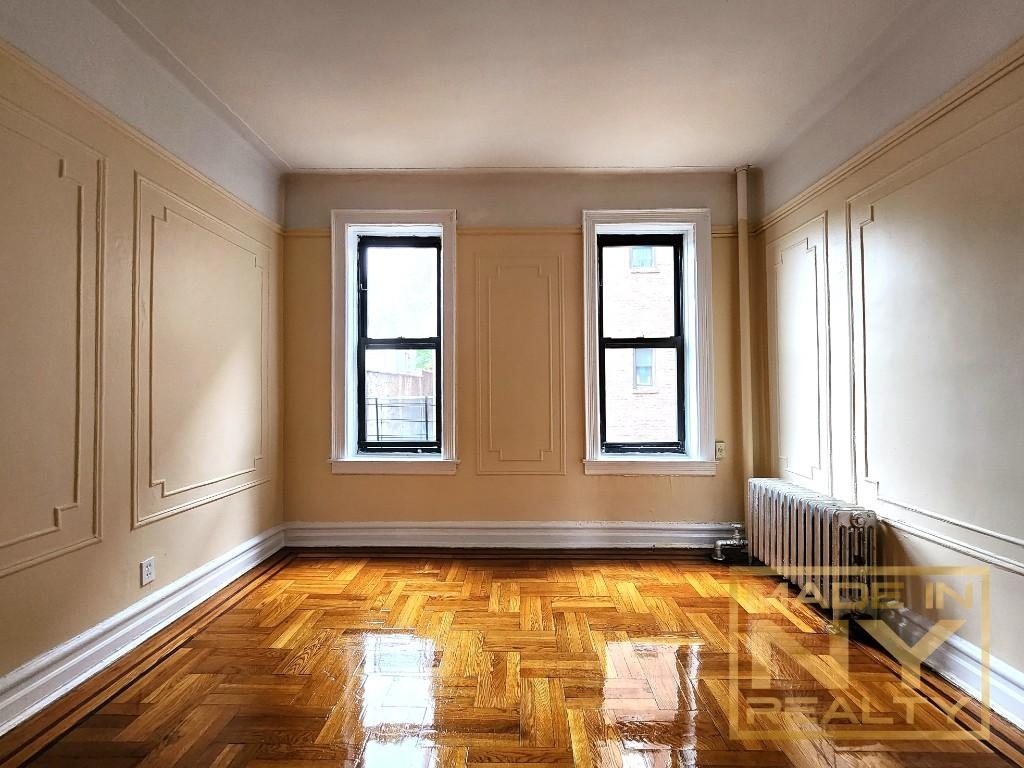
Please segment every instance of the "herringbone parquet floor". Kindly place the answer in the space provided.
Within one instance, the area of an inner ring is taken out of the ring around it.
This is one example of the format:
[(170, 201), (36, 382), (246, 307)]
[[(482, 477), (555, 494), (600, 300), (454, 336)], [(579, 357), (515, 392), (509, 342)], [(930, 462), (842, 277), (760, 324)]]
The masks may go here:
[(666, 768), (678, 766), (992, 767), (1009, 765), (930, 702), (898, 703), (914, 694), (891, 667), (860, 646), (843, 647), (812, 610), (778, 590), (777, 582), (694, 559), (494, 559), (432, 556), (391, 558), (290, 554), (226, 605), (161, 650), (158, 660), (108, 689), (74, 725), (30, 762), (38, 766), (209, 766), (217, 768), (289, 766), (363, 766), (367, 768), (550, 766), (593, 768)]

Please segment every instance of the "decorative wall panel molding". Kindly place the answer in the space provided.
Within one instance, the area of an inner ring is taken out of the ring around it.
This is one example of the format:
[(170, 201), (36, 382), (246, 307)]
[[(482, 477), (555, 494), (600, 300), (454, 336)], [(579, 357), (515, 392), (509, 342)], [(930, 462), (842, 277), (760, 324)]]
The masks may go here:
[(102, 353), (101, 346), (105, 160), (89, 147), (7, 101), (0, 98), (0, 200), (0, 268), (5, 276), (0, 286), (0, 314), (3, 332), (0, 336), (0, 389), (2, 393), (0, 450), (4, 463), (3, 485), (4, 513), (0, 517), (0, 577), (100, 540)]
[[(1018, 549), (1014, 554), (1005, 554), (993, 551), (968, 541), (957, 530), (949, 530), (948, 535), (936, 530), (925, 520), (924, 526), (919, 526), (913, 518), (909, 519), (890, 518), (884, 515), (880, 517), (889, 528), (915, 537), (1001, 569), (1018, 576), (1024, 576), (1024, 561), (1021, 557), (1024, 550)], [(995, 540), (989, 538), (989, 543)]]
[[(1017, 403), (1013, 380), (1022, 356), (1019, 331), (999, 321), (1000, 313), (1021, 303), (1018, 243), (1024, 240), (1024, 223), (1015, 213), (1024, 190), (1024, 102), (1018, 100), (845, 201), (850, 224), (857, 501), (910, 530), (923, 526), (964, 541), (964, 545), (1009, 562), (1024, 560), (1024, 531), (1013, 513), (1020, 492), (1019, 469), (1009, 464), (1018, 452), (1004, 447), (1015, 440), (1022, 445), (1019, 408), (992, 412), (985, 403)], [(966, 360), (977, 369), (978, 389), (963, 386)]]
[(827, 249), (827, 215), (823, 214), (767, 245), (766, 265), (769, 344), (769, 384), (772, 455), (776, 473), (781, 477), (814, 490), (831, 493), (829, 333), (829, 305)]
[(270, 305), (269, 248), (137, 173), (136, 196), (133, 453), (133, 527), (141, 526), (266, 482), (270, 476), (265, 457), (269, 442), (269, 375)]
[(524, 244), (521, 250), (476, 253), (477, 441), (477, 473), (482, 474), (565, 474), (564, 419), (564, 329), (562, 302), (562, 254), (557, 246), (541, 247)]

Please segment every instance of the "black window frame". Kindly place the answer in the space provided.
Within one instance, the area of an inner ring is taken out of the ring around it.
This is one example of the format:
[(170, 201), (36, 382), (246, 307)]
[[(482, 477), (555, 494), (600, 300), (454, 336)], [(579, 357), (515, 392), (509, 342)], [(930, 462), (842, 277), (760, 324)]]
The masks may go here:
[[(686, 441), (685, 338), (683, 324), (684, 297), (683, 262), (686, 244), (685, 233), (673, 234), (652, 233), (648, 234), (597, 234), (598, 298), (598, 352), (599, 374), (600, 436), (602, 454), (686, 454)], [(677, 441), (610, 442), (607, 439), (606, 364), (606, 349), (668, 348), (677, 350)], [(604, 333), (604, 248), (648, 245), (654, 247), (673, 246), (673, 266), (674, 332), (672, 336), (658, 337), (606, 337)]]
[[(357, 239), (357, 307), (358, 313), (357, 366), (357, 445), (359, 453), (372, 454), (442, 454), (443, 417), (441, 392), (444, 385), (441, 342), (442, 326), (441, 288), (442, 276), (442, 237), (430, 235), (360, 235)], [(435, 404), (434, 440), (424, 441), (368, 440), (366, 426), (366, 375), (365, 360), (366, 350), (387, 349), (410, 350), (429, 349), (435, 352)], [(370, 248), (432, 248), (436, 249), (437, 336), (413, 338), (406, 337), (374, 338), (368, 337), (368, 282), (367, 253)]]

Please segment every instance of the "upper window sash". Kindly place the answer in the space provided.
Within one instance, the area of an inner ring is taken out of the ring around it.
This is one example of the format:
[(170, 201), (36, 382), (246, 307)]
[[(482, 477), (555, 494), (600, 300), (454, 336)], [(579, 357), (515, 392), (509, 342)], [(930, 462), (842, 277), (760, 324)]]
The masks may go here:
[[(401, 340), (414, 340), (418, 338), (435, 339), (440, 337), (442, 324), (441, 303), (442, 242), (440, 237), (433, 236), (363, 235), (357, 239), (357, 267), (360, 337), (377, 342), (384, 342)], [(386, 249), (413, 248), (435, 251), (435, 309), (435, 323), (433, 333), (424, 335), (408, 334), (400, 334), (396, 336), (374, 336), (370, 334), (368, 310), (370, 293), (368, 256), (370, 249)]]

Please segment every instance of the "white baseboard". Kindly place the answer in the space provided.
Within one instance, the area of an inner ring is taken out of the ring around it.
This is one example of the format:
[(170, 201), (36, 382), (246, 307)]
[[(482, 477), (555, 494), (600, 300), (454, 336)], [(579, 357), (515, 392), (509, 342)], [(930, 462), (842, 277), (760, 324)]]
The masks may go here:
[(0, 678), (0, 735), (6, 732), (143, 642), (154, 634), (283, 547), (285, 539), (284, 526), (278, 526), (253, 538), (137, 602), (110, 618), (30, 661)]
[[(937, 674), (981, 702), (984, 664), (981, 647), (954, 635), (930, 655), (924, 664)], [(987, 660), (988, 682), (988, 707), (1018, 727), (1024, 729), (1024, 673), (999, 659), (989, 655)], [(915, 638), (925, 635), (933, 622), (927, 618), (909, 609), (903, 609), (898, 612), (899, 618), (906, 621), (913, 633), (909, 642), (916, 642)]]
[(329, 523), (291, 522), (286, 531), (286, 545), (294, 547), (409, 547), (573, 549), (598, 548), (711, 548), (717, 540), (730, 538), (734, 532), (730, 523), (664, 522), (462, 522)]

